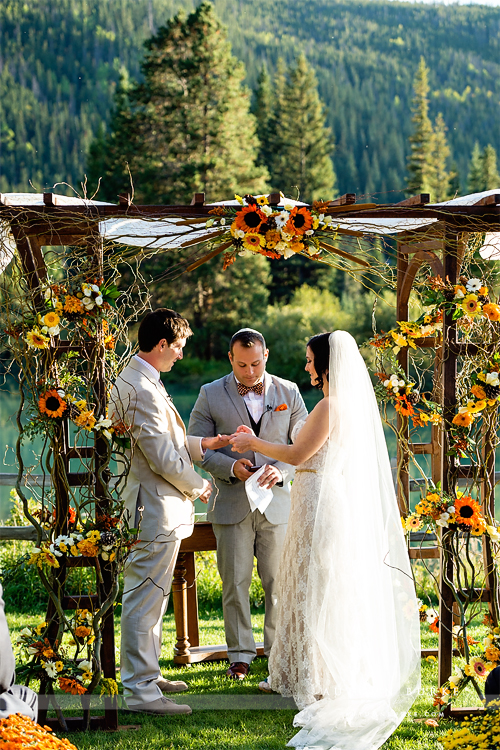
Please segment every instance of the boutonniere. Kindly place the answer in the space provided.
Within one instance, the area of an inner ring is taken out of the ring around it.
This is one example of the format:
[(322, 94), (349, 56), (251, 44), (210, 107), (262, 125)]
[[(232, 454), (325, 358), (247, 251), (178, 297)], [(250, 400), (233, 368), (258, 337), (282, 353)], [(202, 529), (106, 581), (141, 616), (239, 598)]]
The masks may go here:
[(278, 405), (274, 410), (274, 411), (278, 412), (287, 410), (288, 408), (287, 404), (285, 403)]

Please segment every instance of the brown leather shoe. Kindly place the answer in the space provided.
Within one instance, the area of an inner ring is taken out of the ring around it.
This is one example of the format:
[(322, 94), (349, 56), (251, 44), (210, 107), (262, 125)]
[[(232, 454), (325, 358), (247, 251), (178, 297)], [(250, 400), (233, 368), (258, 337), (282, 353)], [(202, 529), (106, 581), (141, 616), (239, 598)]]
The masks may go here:
[(226, 675), (229, 679), (241, 680), (245, 679), (248, 674), (250, 665), (246, 663), (242, 662), (234, 662), (230, 664), (230, 668), (227, 670)]

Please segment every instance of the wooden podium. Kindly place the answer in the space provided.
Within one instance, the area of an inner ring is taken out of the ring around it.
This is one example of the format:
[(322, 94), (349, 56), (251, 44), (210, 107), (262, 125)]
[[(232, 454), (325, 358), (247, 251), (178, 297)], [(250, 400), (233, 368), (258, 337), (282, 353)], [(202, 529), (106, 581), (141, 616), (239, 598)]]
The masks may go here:
[[(212, 551), (217, 549), (216, 539), (210, 522), (204, 521), (195, 524), (193, 534), (189, 537), (182, 540), (173, 578), (172, 592), (176, 629), (177, 642), (174, 648), (174, 663), (183, 664), (227, 659), (227, 644), (200, 646), (199, 641), (198, 607), (195, 562), (195, 551)], [(257, 656), (264, 656), (263, 643), (257, 643)]]

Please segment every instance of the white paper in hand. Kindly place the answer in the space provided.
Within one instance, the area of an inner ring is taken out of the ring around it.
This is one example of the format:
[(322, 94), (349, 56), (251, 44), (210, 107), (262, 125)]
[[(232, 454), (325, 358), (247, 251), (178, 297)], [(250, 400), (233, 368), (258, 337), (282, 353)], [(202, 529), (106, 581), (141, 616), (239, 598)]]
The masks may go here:
[(262, 466), (261, 468), (245, 481), (245, 488), (246, 492), (252, 512), (257, 509), (262, 513), (264, 513), (273, 498), (273, 494), (272, 489), (261, 487), (257, 482), (258, 478), (262, 475), (266, 467)]

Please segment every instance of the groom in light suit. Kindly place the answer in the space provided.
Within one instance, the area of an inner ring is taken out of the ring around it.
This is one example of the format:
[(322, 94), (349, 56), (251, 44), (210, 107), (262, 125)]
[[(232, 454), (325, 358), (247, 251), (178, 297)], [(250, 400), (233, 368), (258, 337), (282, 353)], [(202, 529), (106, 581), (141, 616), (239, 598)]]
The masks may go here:
[(139, 352), (133, 356), (116, 381), (111, 397), (113, 420), (121, 420), (129, 427), (131, 434), (130, 469), (122, 496), (131, 527), (137, 527), (141, 515), (139, 543), (130, 556), (125, 569), (121, 625), (121, 677), (128, 710), (165, 715), (192, 713), (189, 705), (180, 705), (162, 696), (162, 692), (173, 693), (188, 689), (182, 681), (172, 682), (162, 677), (159, 666), (162, 618), (167, 604), (176, 560), (181, 540), (192, 534), (194, 517), (194, 500), (198, 497), (207, 503), (212, 487), (193, 469), (192, 458), (202, 460), (205, 447), (216, 448), (228, 441), (187, 438), (184, 425), (160, 378), (160, 372), (168, 372), (177, 360), (182, 358), (187, 337), (192, 333), (186, 320), (172, 310), (161, 308), (149, 313), (141, 323), (138, 334)]
[[(254, 555), (265, 594), (264, 653), (269, 656), (274, 637), (277, 599), (275, 592), (275, 582), (290, 509), (290, 481), (293, 477), (293, 467), (258, 454), (247, 453), (237, 460), (230, 446), (215, 452), (208, 449), (200, 465), (212, 475), (216, 488), (209, 507), (208, 518), (212, 523), (217, 542), (217, 561), (223, 584), (223, 612), (230, 667), (226, 675), (232, 679), (245, 679), (256, 652), (251, 623), (249, 595)], [(242, 424), (251, 427), (262, 439), (288, 444), (294, 424), (308, 415), (297, 385), (265, 372), (268, 353), (262, 334), (252, 329), (241, 329), (231, 339), (229, 357), (233, 372), (219, 380), (202, 387), (190, 418), (188, 434), (211, 437), (220, 433), (231, 434)], [(273, 499), (263, 514), (258, 510), (251, 511), (244, 483), (253, 474), (247, 469), (253, 465), (267, 466), (258, 483), (273, 490)]]

